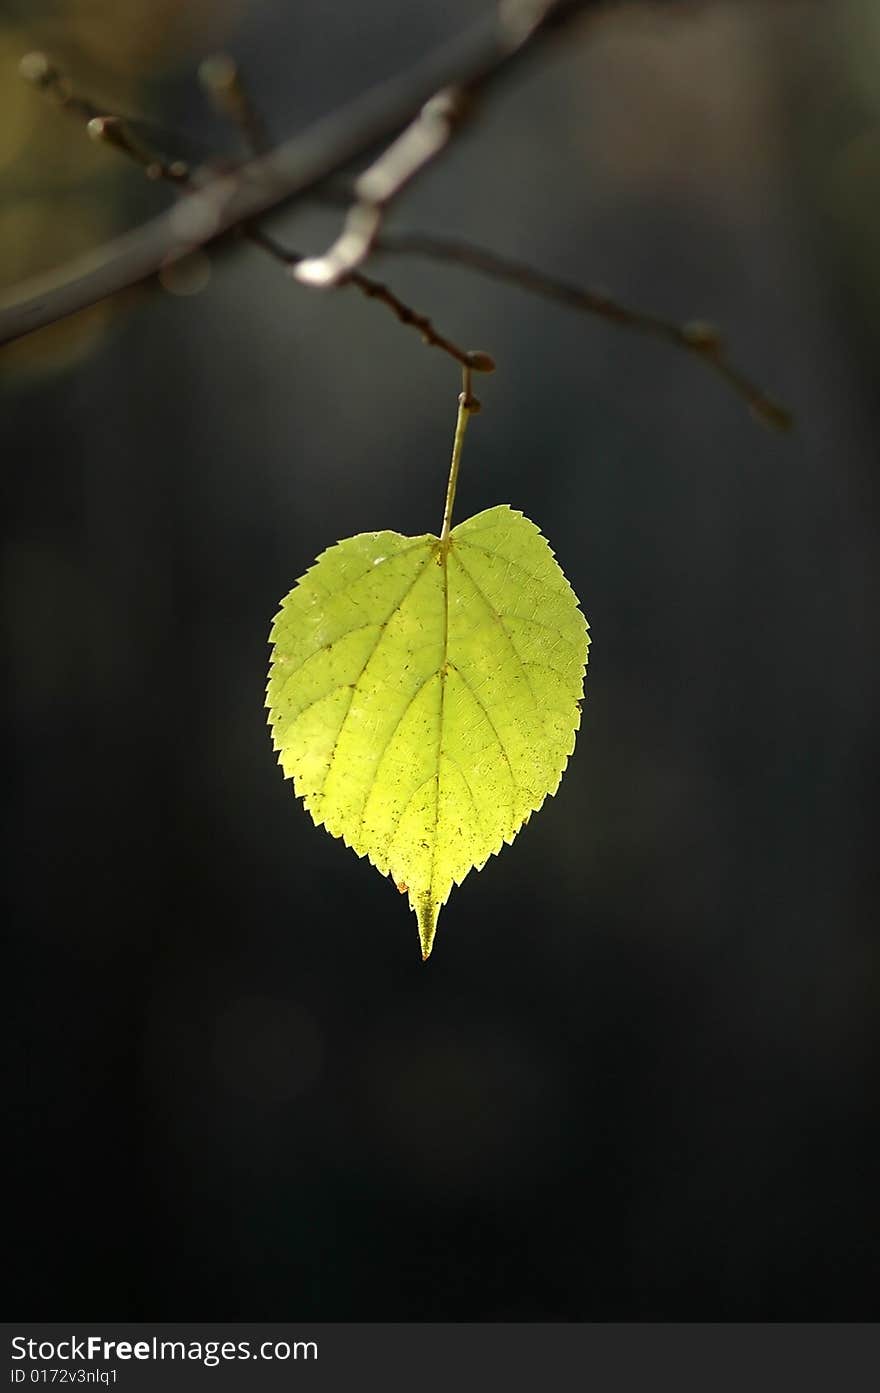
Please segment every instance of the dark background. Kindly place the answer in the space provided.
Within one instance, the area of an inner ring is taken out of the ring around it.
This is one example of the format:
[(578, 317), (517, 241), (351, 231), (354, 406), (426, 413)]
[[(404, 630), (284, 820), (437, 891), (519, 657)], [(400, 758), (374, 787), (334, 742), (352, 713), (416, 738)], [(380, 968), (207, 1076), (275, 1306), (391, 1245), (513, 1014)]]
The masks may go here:
[[(430, 963), (420, 964), (415, 921), (390, 883), (311, 823), (276, 770), (262, 708), (270, 616), (317, 553), (342, 536), (385, 527), (416, 534), (439, 527), (458, 384), (454, 365), (357, 293), (311, 294), (250, 248), (215, 262), (201, 295), (148, 292), (27, 340), (1, 357), (5, 648), (11, 659), (6, 883), (11, 901), (3, 999), (12, 1111), (15, 1316), (35, 1319), (618, 1320), (875, 1318), (878, 1314), (876, 1088), (878, 985), (876, 776), (878, 364), (880, 323), (880, 12), (874, 3), (704, 3), (662, 10), (632, 5), (580, 26), (495, 95), (454, 149), (399, 202), (393, 224), (459, 234), (678, 320), (704, 316), (722, 325), (736, 359), (796, 412), (796, 433), (775, 436), (695, 360), (458, 269), (387, 259), (379, 272), (449, 334), (498, 358), (466, 448), (457, 517), (507, 500), (540, 523), (581, 599), (594, 635), (579, 747), (558, 793), (511, 847), (451, 896)], [(1, 26), (0, 256), (6, 288), (164, 207), (169, 198), (16, 80), (20, 54), (44, 46), (93, 94), (217, 147), (236, 143), (203, 105), (193, 73), (201, 56), (223, 46), (239, 56), (276, 135), (284, 137), (467, 24), (473, 3), (180, 3), (176, 0), (9, 4)], [(293, 244), (318, 251), (334, 236), (338, 213), (303, 207), (272, 223)]]

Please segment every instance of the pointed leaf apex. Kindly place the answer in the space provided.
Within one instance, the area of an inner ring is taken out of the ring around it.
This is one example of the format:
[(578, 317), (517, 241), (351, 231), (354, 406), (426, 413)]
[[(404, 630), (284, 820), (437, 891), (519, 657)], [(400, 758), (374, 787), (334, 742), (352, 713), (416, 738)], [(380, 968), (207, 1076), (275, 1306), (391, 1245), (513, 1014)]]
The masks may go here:
[(435, 936), (440, 906), (433, 901), (430, 892), (425, 892), (414, 907), (417, 916), (422, 955), (422, 960), (426, 962), (431, 953)]

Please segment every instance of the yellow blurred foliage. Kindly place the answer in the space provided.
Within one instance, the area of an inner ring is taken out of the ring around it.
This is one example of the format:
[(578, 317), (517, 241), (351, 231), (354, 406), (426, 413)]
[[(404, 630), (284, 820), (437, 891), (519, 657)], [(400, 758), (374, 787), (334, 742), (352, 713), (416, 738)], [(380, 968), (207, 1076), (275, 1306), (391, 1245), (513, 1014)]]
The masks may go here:
[(17, 76), (17, 69), (21, 55), (20, 40), (16, 31), (0, 30), (0, 175), (21, 156), (29, 143), (38, 104), (34, 102), (33, 94)]
[[(0, 206), (0, 261), (11, 284), (96, 246), (108, 233), (99, 204), (70, 197), (51, 201), (38, 198), (20, 200), (13, 204)], [(26, 376), (67, 368), (87, 354), (98, 342), (112, 315), (112, 302), (106, 301), (88, 310), (28, 336), (3, 349), (4, 376), (11, 372)]]
[(149, 70), (191, 60), (194, 54), (201, 56), (202, 45), (215, 43), (243, 7), (243, 0), (71, 0), (63, 8), (63, 14), (54, 16), (44, 27), (45, 42), (57, 38), (68, 48), (75, 48), (96, 64), (113, 72), (140, 75)]
[[(100, 245), (117, 227), (117, 210), (128, 180), (142, 176), (115, 151), (89, 139), (83, 124), (21, 79), (18, 69), (23, 56), (33, 50), (45, 51), (69, 78), (73, 89), (112, 109), (138, 115), (142, 85), (169, 67), (192, 63), (223, 40), (230, 25), (243, 8), (243, 0), (65, 0), (60, 4), (28, 6), (25, 22), (0, 24), (0, 287), (7, 290)], [(26, 374), (68, 367), (98, 343), (116, 304), (104, 304), (35, 334), (4, 350), (4, 373), (17, 370)], [(191, 290), (187, 277), (168, 271), (179, 294)]]

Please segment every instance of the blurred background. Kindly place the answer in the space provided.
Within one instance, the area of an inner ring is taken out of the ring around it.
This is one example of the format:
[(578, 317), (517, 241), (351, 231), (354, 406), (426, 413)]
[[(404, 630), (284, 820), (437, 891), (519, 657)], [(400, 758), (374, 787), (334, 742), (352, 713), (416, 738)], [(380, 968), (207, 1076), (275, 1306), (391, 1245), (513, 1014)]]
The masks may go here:
[[(453, 364), (356, 292), (310, 293), (250, 247), (210, 260), (194, 276), (104, 305), (2, 351), (3, 605), (8, 682), (7, 971), (3, 993), (16, 1180), (15, 1314), (47, 1319), (604, 1320), (872, 1319), (878, 1316), (876, 645), (880, 294), (880, 12), (874, 0), (707, 3), (615, 6), (571, 29), (495, 94), (454, 147), (396, 205), (391, 226), (460, 235), (678, 321), (701, 317), (722, 325), (734, 359), (797, 415), (794, 435), (772, 434), (697, 360), (458, 268), (385, 257), (375, 271), (449, 335), (498, 359), (465, 451), (457, 517), (506, 501), (539, 522), (582, 601), (594, 635), (579, 745), (559, 792), (506, 852), (452, 894), (430, 963), (421, 965), (415, 920), (391, 884), (312, 824), (277, 771), (263, 712), (268, 626), (281, 598), (324, 547), (359, 530), (439, 528), (459, 380)], [(3, 291), (145, 219), (171, 198), (17, 78), (20, 56), (44, 48), (95, 101), (182, 133), (180, 154), (237, 153), (236, 136), (207, 108), (195, 75), (201, 58), (222, 49), (238, 58), (275, 138), (285, 137), (461, 30), (488, 1), (3, 0), (0, 25), (0, 270)], [(302, 250), (321, 251), (336, 234), (340, 213), (312, 203), (273, 219), (271, 230)]]

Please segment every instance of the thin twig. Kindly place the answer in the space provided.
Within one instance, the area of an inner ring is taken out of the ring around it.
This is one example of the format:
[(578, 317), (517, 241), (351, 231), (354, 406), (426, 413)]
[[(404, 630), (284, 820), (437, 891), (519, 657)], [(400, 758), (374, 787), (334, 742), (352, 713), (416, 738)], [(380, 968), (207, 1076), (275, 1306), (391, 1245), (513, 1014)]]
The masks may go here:
[[(181, 143), (180, 136), (170, 134), (154, 122), (145, 122), (120, 115), (108, 116), (106, 106), (99, 106), (90, 98), (75, 90), (67, 76), (43, 52), (31, 52), (22, 57), (19, 67), (20, 76), (33, 86), (47, 99), (66, 113), (86, 125), (93, 138), (115, 145), (141, 164), (150, 178), (169, 177), (177, 181), (189, 174), (188, 165), (182, 160), (167, 161), (156, 149), (156, 139), (169, 139), (178, 147)], [(106, 129), (100, 129), (91, 123), (110, 122)], [(149, 141), (145, 134), (146, 129), (150, 131)], [(158, 165), (168, 166), (160, 171)]]
[(466, 95), (461, 88), (452, 88), (435, 95), (424, 105), (416, 118), (380, 157), (355, 181), (354, 192), (357, 200), (347, 214), (341, 233), (324, 255), (305, 259), (296, 270), (296, 278), (305, 284), (325, 288), (337, 285), (352, 274), (368, 257), (381, 228), (384, 215), (391, 202), (413, 178), (444, 150), (468, 109)]
[(352, 284), (358, 287), (366, 296), (386, 305), (402, 324), (416, 328), (426, 345), (439, 348), (453, 358), (466, 370), (485, 372), (494, 371), (495, 363), (491, 356), (484, 352), (462, 349), (437, 331), (429, 317), (420, 314), (400, 300), (388, 286), (367, 276), (361, 272), (352, 272), (341, 284)]
[(87, 125), (87, 132), (95, 142), (109, 144), (132, 159), (142, 167), (147, 177), (153, 180), (165, 180), (186, 191), (194, 190), (188, 165), (182, 160), (168, 160), (159, 152), (146, 143), (135, 131), (131, 123), (115, 113), (91, 117)]
[(73, 91), (67, 79), (45, 54), (38, 51), (24, 55), (19, 66), (20, 76), (48, 98), (72, 115), (87, 123), (102, 114), (102, 109)]
[(170, 259), (213, 242), (262, 215), (299, 199), (401, 131), (434, 93), (452, 86), (482, 92), (501, 81), (524, 56), (536, 52), (540, 41), (589, 9), (598, 8), (604, 0), (554, 0), (539, 6), (526, 0), (508, 0), (496, 11), (481, 16), (466, 32), (401, 75), (375, 88), (259, 159), (251, 160), (233, 172), (212, 176), (184, 203), (52, 274), (24, 285), (13, 298), (0, 298), (0, 344), (63, 318), (150, 277)]
[(200, 81), (220, 111), (232, 121), (240, 131), (249, 155), (256, 157), (268, 154), (272, 145), (264, 118), (256, 106), (245, 83), (239, 66), (230, 55), (218, 54), (203, 61), (199, 68)]
[(374, 246), (378, 253), (419, 257), (462, 266), (542, 297), (664, 341), (697, 357), (725, 381), (747, 404), (754, 415), (765, 423), (783, 431), (790, 429), (793, 420), (788, 410), (772, 399), (756, 384), (729, 362), (722, 337), (712, 325), (699, 321), (680, 324), (628, 307), (604, 293), (576, 286), (546, 274), (527, 264), (506, 258), (486, 249), (462, 240), (417, 233), (383, 234)]
[[(392, 202), (414, 178), (448, 146), (452, 137), (471, 114), (482, 84), (480, 78), (447, 87), (435, 93), (422, 107), (415, 118), (374, 163), (357, 178), (354, 187), (355, 202), (349, 209), (339, 236), (323, 255), (304, 260), (295, 271), (297, 279), (312, 286), (327, 288), (341, 283), (366, 261), (379, 235), (385, 215)], [(499, 0), (499, 13), (514, 41), (522, 45), (555, 12), (566, 8), (544, 0)]]
[[(489, 372), (494, 370), (495, 364), (490, 355), (484, 352), (464, 349), (438, 332), (429, 317), (421, 314), (405, 303), (386, 285), (360, 272), (353, 272), (340, 283), (340, 288), (352, 284), (367, 297), (385, 305), (402, 324), (415, 328), (420, 333), (424, 343), (442, 350), (464, 368), (474, 371)], [(285, 247), (259, 227), (251, 225), (245, 231), (248, 240), (282, 263), (290, 273), (304, 260), (300, 254)]]

